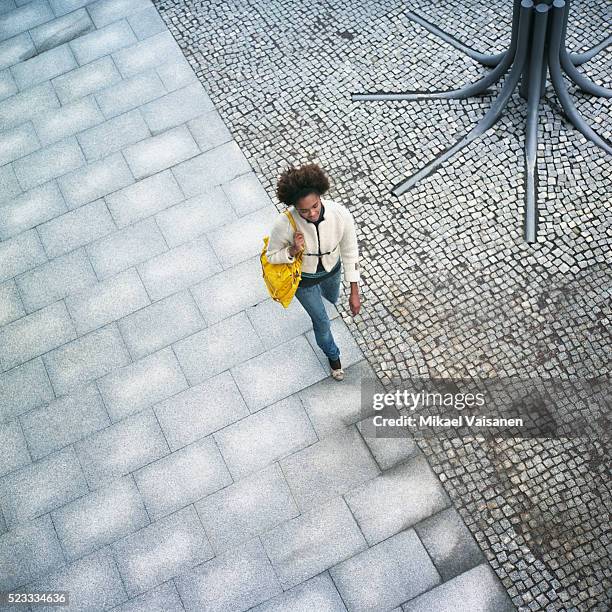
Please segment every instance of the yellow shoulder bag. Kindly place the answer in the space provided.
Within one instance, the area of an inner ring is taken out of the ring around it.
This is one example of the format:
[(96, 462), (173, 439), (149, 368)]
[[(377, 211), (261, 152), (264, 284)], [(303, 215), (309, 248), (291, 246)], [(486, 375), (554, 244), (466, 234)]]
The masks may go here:
[[(292, 263), (271, 264), (268, 260), (266, 254), (269, 241), (269, 236), (263, 237), (264, 245), (260, 258), (264, 281), (273, 300), (282, 304), (284, 308), (288, 307), (291, 301), (294, 296), (301, 278), (302, 262), (302, 252), (297, 253)], [(294, 219), (289, 211), (284, 211), (288, 218), (295, 233), (297, 229)]]

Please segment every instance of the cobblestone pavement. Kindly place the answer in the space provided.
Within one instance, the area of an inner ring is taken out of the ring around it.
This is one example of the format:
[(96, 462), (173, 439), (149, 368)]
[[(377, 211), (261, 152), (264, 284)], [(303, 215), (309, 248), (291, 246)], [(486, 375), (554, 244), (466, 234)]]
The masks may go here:
[[(414, 103), (351, 103), (350, 92), (450, 88), (475, 79), (485, 70), (406, 19), (406, 8), (414, 9), (478, 49), (500, 52), (509, 43), (511, 2), (419, 0), (411, 2), (249, 0), (213, 1), (156, 0), (157, 7), (271, 197), (276, 177), (286, 164), (317, 160), (334, 178), (332, 194), (351, 208), (360, 227), (364, 296), (363, 313), (353, 321), (345, 304), (340, 312), (381, 382), (388, 387), (407, 376), (463, 378), (484, 377), (577, 378), (610, 374), (610, 271), (612, 167), (608, 157), (563, 121), (553, 91), (547, 90), (540, 116), (540, 129), (545, 135), (538, 152), (540, 227), (537, 245), (522, 242), (524, 102), (516, 95), (497, 126), (442, 169), (399, 199), (388, 193), (391, 186), (446, 148), (484, 113), (492, 98)], [(466, 440), (418, 442), (451, 498), (520, 610), (606, 610), (611, 605), (608, 516), (610, 497), (608, 450), (597, 440), (541, 440), (475, 442)], [(610, 3), (573, 2), (568, 39), (570, 48), (582, 49), (599, 40), (611, 20)], [(612, 129), (611, 102), (575, 93), (578, 110), (609, 140)], [(611, 56), (609, 49), (581, 68), (597, 82), (610, 87)]]
[(69, 591), (71, 610), (310, 611), (457, 610), (457, 601), (472, 612), (513, 610), (511, 600), (420, 449), (411, 439), (379, 440), (364, 432), (360, 398), (362, 378), (376, 376), (339, 312), (330, 307), (333, 330), (341, 346), (348, 377), (341, 385), (330, 379), (325, 358), (316, 347), (309, 319), (296, 301), (286, 312), (270, 301), (261, 280), (258, 253), (277, 211), (224, 121), (150, 0), (0, 0), (0, 592)]

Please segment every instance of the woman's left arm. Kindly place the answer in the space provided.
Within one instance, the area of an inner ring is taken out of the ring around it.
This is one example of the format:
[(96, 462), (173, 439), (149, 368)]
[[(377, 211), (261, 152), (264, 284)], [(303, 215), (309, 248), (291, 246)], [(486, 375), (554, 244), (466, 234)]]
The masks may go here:
[(351, 289), (350, 291), (349, 304), (351, 312), (354, 316), (358, 314), (360, 309), (359, 281), (360, 277), (359, 266), (359, 255), (357, 238), (354, 220), (349, 210), (343, 207), (343, 213), (344, 225), (343, 234), (340, 243), (340, 254), (342, 259), (345, 280), (350, 283)]

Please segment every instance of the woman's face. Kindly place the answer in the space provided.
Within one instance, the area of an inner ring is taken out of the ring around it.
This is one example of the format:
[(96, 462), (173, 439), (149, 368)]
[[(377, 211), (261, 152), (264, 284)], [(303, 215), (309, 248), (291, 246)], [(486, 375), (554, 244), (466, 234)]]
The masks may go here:
[(319, 195), (315, 193), (312, 193), (299, 199), (296, 203), (296, 208), (301, 217), (307, 220), (314, 222), (318, 220), (321, 212), (321, 200)]

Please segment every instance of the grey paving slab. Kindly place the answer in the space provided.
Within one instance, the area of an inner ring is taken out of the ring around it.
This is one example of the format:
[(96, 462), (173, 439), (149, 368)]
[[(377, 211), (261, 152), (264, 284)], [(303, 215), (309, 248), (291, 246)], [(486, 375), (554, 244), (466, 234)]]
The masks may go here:
[(146, 121), (153, 134), (159, 133), (182, 124), (214, 109), (214, 105), (202, 85), (198, 81), (141, 106), (141, 110)]
[(182, 54), (178, 45), (168, 30), (148, 38), (125, 49), (113, 53), (113, 58), (119, 70), (125, 79), (140, 72), (159, 66), (161, 57), (167, 64), (170, 60), (187, 62)]
[(0, 499), (7, 526), (11, 529), (20, 523), (29, 521), (85, 494), (88, 489), (74, 450), (68, 447), (37, 462), (11, 473), (0, 480)]
[(199, 566), (175, 579), (176, 586), (187, 611), (210, 612), (238, 612), (247, 610), (282, 591), (280, 586), (264, 550), (258, 539), (254, 539), (241, 546)]
[(103, 279), (118, 273), (130, 267), (147, 260), (169, 249), (154, 219), (144, 220), (114, 233), (88, 245), (86, 249), (98, 278)]
[(515, 608), (495, 574), (487, 564), (483, 564), (415, 598), (403, 605), (403, 612), (448, 612), (460, 610), (475, 612), (514, 612)]
[(0, 583), (0, 589), (6, 591), (25, 584), (40, 575), (51, 571), (65, 563), (62, 551), (50, 517), (47, 515), (19, 526), (0, 537)]
[(98, 160), (123, 149), (127, 152), (131, 149), (127, 146), (145, 139), (149, 136), (149, 131), (137, 108), (128, 112), (108, 120), (78, 134), (77, 138), (89, 162)]
[(316, 442), (316, 435), (299, 400), (294, 395), (257, 413), (239, 421), (213, 434), (225, 461), (234, 479), (240, 479), (276, 461)]
[(110, 118), (119, 115), (142, 105), (166, 94), (166, 89), (156, 72), (151, 70), (120, 82), (102, 90), (96, 94), (96, 100), (105, 117)]
[(38, 149), (40, 145), (36, 132), (30, 122), (26, 122), (19, 126), (3, 131), (0, 135), (0, 165), (7, 164), (26, 155)]
[(52, 80), (52, 82), (58, 97), (62, 104), (66, 103), (96, 92), (121, 81), (121, 76), (111, 58), (112, 57), (103, 57), (86, 65), (71, 71)]
[(197, 77), (188, 62), (182, 54), (173, 53), (171, 58), (160, 65), (155, 64), (156, 70), (165, 86), (169, 92), (183, 87), (192, 82), (198, 81)]
[(342, 498), (337, 498), (323, 506), (282, 524), (261, 537), (263, 544), (282, 585), (285, 590), (296, 585), (349, 558), (366, 549), (367, 545), (348, 507)]
[(114, 369), (126, 365), (130, 359), (116, 326), (112, 325), (95, 331), (49, 353), (44, 356), (44, 362), (56, 393), (61, 395), (80, 385), (100, 377)]
[(151, 409), (147, 409), (128, 417), (119, 422), (75, 443), (75, 448), (90, 488), (97, 489), (117, 478), (128, 474), (133, 471), (166, 455), (170, 452), (159, 425)]
[(258, 336), (244, 313), (240, 313), (234, 316), (175, 343), (174, 349), (187, 378), (192, 385), (207, 379), (239, 363), (263, 352), (264, 348)]
[(78, 66), (69, 46), (64, 44), (39, 54), (32, 58), (11, 67), (12, 74), (19, 89), (24, 90), (33, 86), (47, 81), (72, 70)]
[(223, 189), (227, 195), (232, 205), (238, 216), (243, 216), (255, 211), (274, 204), (254, 173), (251, 172), (240, 176), (223, 185)]
[[(119, 190), (109, 195), (105, 198), (112, 215), (118, 227), (123, 227), (149, 216), (181, 201), (184, 197), (170, 170), (167, 170), (141, 180), (134, 184)], [(131, 178), (131, 173), (125, 164), (127, 172)], [(122, 156), (122, 165), (125, 163)]]
[(201, 519), (214, 550), (218, 554), (271, 529), (287, 520), (296, 517), (299, 511), (277, 463), (217, 492), (196, 503), (196, 508)]
[[(340, 350), (340, 357), (343, 368), (350, 366), (364, 359), (363, 353), (357, 344), (345, 322), (339, 317), (331, 321), (331, 330), (335, 341)], [(317, 345), (313, 329), (305, 333), (308, 340), (324, 368), (329, 371), (329, 364), (327, 358), (323, 352)]]
[(2, 14), (10, 11), (17, 7), (15, 0), (0, 0), (0, 14)]
[(13, 236), (36, 226), (60, 215), (67, 211), (67, 206), (56, 183), (51, 181), (22, 194), (2, 206), (2, 215), (0, 215), (0, 239), (5, 240)]
[(97, 382), (112, 420), (116, 421), (141, 410), (150, 405), (165, 399), (185, 389), (188, 385), (172, 349), (168, 347), (150, 355), (121, 369), (114, 371)]
[(68, 14), (49, 21), (30, 30), (30, 34), (38, 52), (43, 52), (68, 42), (93, 31), (95, 27), (88, 13), (85, 9), (78, 9)]
[(0, 284), (0, 327), (5, 325), (25, 315), (25, 309), (20, 297), (17, 287), (14, 280), (10, 280)]
[(146, 38), (165, 31), (166, 27), (165, 23), (154, 6), (149, 7), (132, 14), (127, 17), (128, 22), (139, 40), (143, 40)]
[(79, 293), (68, 296), (65, 301), (80, 336), (149, 305), (150, 301), (135, 269), (132, 268), (85, 289)]
[(110, 421), (100, 395), (95, 385), (88, 385), (67, 396), (54, 400), (47, 405), (31, 411), (21, 416), (20, 420), (33, 458), (37, 460), (75, 441), (85, 437), (109, 425)]
[(61, 177), (58, 182), (69, 208), (73, 209), (107, 195), (107, 201), (111, 202), (113, 197), (112, 193), (125, 188), (134, 183), (134, 179), (123, 157), (119, 152)]
[(303, 511), (319, 506), (333, 497), (344, 493), (362, 483), (380, 475), (380, 470), (355, 427), (350, 427), (318, 442), (281, 460), (280, 464), (298, 506)]
[(5, 41), (0, 42), (0, 69), (4, 69), (26, 60), (32, 57), (36, 54), (36, 49), (29, 33), (25, 32)]
[(262, 301), (266, 300), (269, 296), (261, 275), (261, 264), (258, 257), (254, 257), (229, 269), (214, 275), (190, 289), (198, 306), (209, 325), (218, 322)]
[(48, 591), (55, 591), (64, 590), (70, 592), (70, 609), (76, 612), (90, 612), (94, 610), (105, 610), (124, 602), (127, 598), (122, 582), (111, 553), (107, 548), (103, 548), (66, 566), (40, 579), (30, 583), (29, 587), (33, 590)]
[(11, 73), (9, 69), (5, 69), (0, 71), (0, 100), (3, 100), (17, 93), (17, 87)]
[(124, 339), (132, 357), (136, 359), (143, 357), (192, 334), (202, 329), (205, 323), (191, 295), (188, 290), (184, 290), (154, 303), (119, 320), (118, 325)]
[[(232, 135), (216, 110), (211, 110), (196, 118), (191, 120), (187, 124), (189, 129), (201, 150), (204, 151), (217, 147), (232, 140)], [(188, 65), (184, 70), (192, 70)]]
[(232, 480), (212, 437), (208, 437), (145, 466), (134, 473), (136, 480), (149, 514), (153, 520), (173, 512), (230, 484)]
[(93, 0), (49, 0), (50, 3), (55, 15), (60, 16), (65, 14), (70, 13), (78, 9), (87, 5), (91, 4)]
[(143, 592), (170, 578), (180, 575), (191, 568), (212, 558), (214, 554), (200, 521), (193, 506), (187, 507), (161, 519), (117, 542), (113, 546), (114, 554), (128, 594), (132, 596)]
[(199, 149), (188, 130), (186, 126), (180, 126), (127, 147), (124, 151), (124, 155), (132, 172), (137, 179), (144, 178), (171, 167), (193, 157), (199, 153)]
[(181, 602), (174, 581), (170, 580), (161, 585), (139, 596), (129, 600), (129, 601), (115, 608), (115, 612), (184, 612), (184, 608)]
[(416, 456), (346, 494), (345, 499), (370, 545), (377, 543), (450, 506), (450, 500), (424, 457)]
[(56, 257), (92, 242), (97, 239), (108, 234), (116, 229), (109, 212), (103, 200), (97, 200), (55, 218), (43, 224), (39, 225), (37, 229), (46, 251), (50, 257)]
[(63, 302), (56, 303), (9, 324), (0, 329), (0, 370), (4, 371), (10, 369), (72, 340), (76, 337), (74, 326)]
[(345, 561), (330, 570), (330, 574), (348, 609), (355, 612), (377, 612), (381, 610), (389, 610), (441, 583), (440, 577), (414, 530), (409, 530), (400, 533)]
[(89, 4), (88, 9), (97, 28), (100, 28), (111, 23), (145, 8), (153, 6), (150, 0), (101, 0)]
[(220, 271), (221, 267), (205, 236), (174, 248), (148, 261), (137, 266), (144, 284), (152, 300), (158, 300), (196, 283)]
[(195, 238), (207, 231), (235, 220), (236, 216), (223, 191), (217, 187), (205, 193), (187, 200), (157, 213), (156, 220), (169, 246), (176, 246)]
[(325, 378), (327, 375), (304, 337), (300, 336), (238, 365), (232, 369), (232, 373), (251, 412), (259, 410), (265, 406), (299, 391)]
[(57, 97), (51, 83), (44, 83), (14, 95), (2, 101), (0, 108), (0, 129), (3, 130), (17, 126), (26, 121), (49, 109), (57, 109), (60, 105)]
[(42, 360), (37, 358), (7, 372), (0, 375), (0, 422), (5, 422), (45, 403), (53, 399), (54, 394)]
[(485, 561), (484, 557), (479, 547), (458, 513), (454, 508), (449, 508), (426, 519), (415, 526), (415, 530), (445, 582)]
[(346, 608), (339, 594), (327, 572), (319, 575), (253, 608), (251, 612), (285, 612), (289, 610), (293, 612), (311, 612), (315, 609), (319, 612), (346, 612)]
[(47, 145), (92, 127), (103, 122), (104, 118), (97, 106), (92, 96), (90, 96), (62, 106), (62, 108), (48, 111), (33, 119), (34, 126), (42, 144)]
[(13, 166), (11, 164), (0, 167), (0, 204), (3, 204), (22, 193), (22, 190), (18, 182), (14, 172)]
[(58, 536), (69, 561), (92, 552), (106, 544), (113, 542), (141, 528), (150, 523), (138, 489), (132, 477), (127, 476), (113, 481), (103, 488), (92, 492), (74, 501), (51, 513)]
[(85, 161), (82, 151), (74, 137), (69, 137), (21, 158), (13, 163), (15, 173), (23, 189), (27, 190), (67, 173), (83, 165)]
[(32, 462), (28, 449), (27, 444), (18, 419), (15, 419), (0, 425), (0, 448), (2, 448), (2, 455), (0, 455), (0, 477), (29, 464)]
[(129, 25), (125, 20), (121, 20), (107, 26), (94, 31), (68, 43), (72, 49), (79, 65), (87, 64), (97, 59), (134, 44), (137, 40)]
[(97, 281), (95, 274), (83, 249), (78, 249), (56, 258), (17, 277), (16, 281), (25, 307), (28, 312), (33, 312), (67, 296), (81, 291), (87, 287), (93, 286)]
[(46, 0), (33, 0), (32, 2), (0, 15), (0, 40), (6, 40), (54, 18), (54, 15), (49, 4)]
[(47, 261), (47, 257), (44, 251), (40, 240), (35, 230), (28, 230), (0, 244), (0, 282), (11, 278), (38, 265)]
[(154, 406), (154, 410), (171, 449), (176, 450), (249, 415), (248, 410), (230, 374), (226, 371), (207, 380), (203, 383), (189, 388)]
[(220, 185), (228, 182), (240, 175), (251, 171), (251, 167), (236, 143), (231, 141), (209, 150), (194, 158), (178, 165), (173, 172), (186, 196), (190, 197), (206, 191), (216, 185)]

